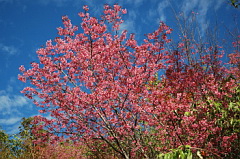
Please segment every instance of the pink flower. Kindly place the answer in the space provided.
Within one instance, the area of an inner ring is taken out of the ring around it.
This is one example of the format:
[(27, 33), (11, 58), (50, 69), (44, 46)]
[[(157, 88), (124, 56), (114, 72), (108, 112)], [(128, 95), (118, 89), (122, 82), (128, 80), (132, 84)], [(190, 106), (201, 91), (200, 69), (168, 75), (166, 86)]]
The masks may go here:
[(178, 46), (180, 48), (184, 47), (184, 43), (179, 43)]
[(197, 128), (199, 126), (196, 124), (192, 124), (192, 128)]
[(127, 9), (122, 9), (122, 13), (124, 14), (127, 14)]
[(85, 11), (88, 11), (89, 9), (87, 5), (84, 5), (83, 8)]
[(23, 72), (25, 71), (25, 68), (22, 64), (19, 68), (20, 71)]
[(117, 11), (120, 11), (121, 7), (122, 6), (116, 5), (114, 5), (114, 9)]
[(84, 17), (86, 15), (82, 12), (81, 11), (78, 15), (81, 17)]
[(24, 76), (20, 75), (18, 75), (18, 79), (23, 82), (26, 83), (26, 78)]
[(171, 34), (172, 30), (173, 29), (168, 29), (166, 32), (166, 34)]

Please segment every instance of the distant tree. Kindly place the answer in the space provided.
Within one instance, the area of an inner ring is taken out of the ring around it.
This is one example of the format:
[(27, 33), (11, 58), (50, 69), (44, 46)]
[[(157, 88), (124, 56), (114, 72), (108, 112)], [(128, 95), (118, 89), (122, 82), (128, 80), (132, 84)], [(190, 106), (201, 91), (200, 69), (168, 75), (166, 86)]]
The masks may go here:
[[(41, 122), (37, 124), (34, 124), (34, 117), (29, 117), (27, 118), (23, 117), (21, 122), (21, 126), (19, 128), (19, 136), (22, 140), (24, 148), (25, 149), (28, 151), (28, 150), (33, 148), (35, 146), (34, 141), (40, 140), (43, 142), (39, 143), (41, 144), (39, 145), (44, 146), (48, 140), (48, 136), (46, 136), (48, 130), (44, 129), (45, 128), (40, 129), (39, 127), (41, 126)], [(38, 129), (37, 130), (34, 128), (38, 127)], [(45, 138), (43, 139), (41, 140), (41, 139), (41, 138)], [(43, 140), (45, 140), (45, 142), (44, 143)]]
[(23, 117), (21, 122), (21, 126), (19, 128), (19, 132), (20, 130), (19, 135), (23, 138), (31, 138), (32, 140), (33, 136), (32, 132), (31, 132), (34, 126), (34, 125), (31, 124), (31, 122), (32, 122), (34, 118), (32, 117), (27, 118)]
[[(37, 139), (37, 137), (31, 131), (33, 130), (34, 124), (32, 124), (33, 118), (31, 117), (27, 118), (22, 118), (21, 125), (19, 128), (19, 133), (11, 135), (7, 134), (4, 130), (0, 130), (0, 159), (4, 159), (25, 158), (36, 158), (37, 154), (38, 156), (38, 151), (36, 148), (36, 146), (33, 141)], [(44, 130), (39, 130), (39, 134), (40, 133), (44, 132)], [(43, 143), (38, 145), (44, 146), (45, 143)]]
[(8, 146), (8, 138), (9, 138), (8, 134), (6, 134), (1, 128), (0, 133), (0, 156), (5, 156), (8, 154), (4, 152), (9, 151)]
[(0, 159), (16, 158), (16, 157), (20, 156), (20, 155), (22, 152), (22, 142), (21, 142), (22, 140), (16, 135), (10, 135), (8, 134), (3, 130), (1, 128), (0, 133)]

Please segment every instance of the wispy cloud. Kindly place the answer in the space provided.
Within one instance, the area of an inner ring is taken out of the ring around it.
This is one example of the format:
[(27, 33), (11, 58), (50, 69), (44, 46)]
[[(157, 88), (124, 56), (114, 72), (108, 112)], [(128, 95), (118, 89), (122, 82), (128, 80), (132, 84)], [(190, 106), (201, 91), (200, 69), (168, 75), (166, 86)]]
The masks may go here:
[(196, 10), (196, 9), (198, 6), (199, 0), (190, 0), (192, 1), (188, 0), (184, 0), (182, 3), (181, 10), (184, 14), (185, 15), (187, 15), (194, 10)]
[(134, 33), (135, 28), (134, 27), (134, 21), (130, 20), (129, 20), (127, 21), (126, 21), (122, 24), (121, 24), (120, 28), (120, 32), (124, 30), (127, 30), (129, 34), (130, 33)]
[(199, 28), (201, 28), (201, 32), (204, 34), (206, 30), (209, 26), (210, 21), (209, 14), (208, 16), (209, 11), (214, 9), (217, 10), (224, 4), (224, 0), (210, 0), (212, 1), (206, 0), (200, 0), (202, 1), (196, 0), (183, 0), (183, 1), (181, 5), (181, 10), (184, 14), (185, 17), (189, 17), (192, 12), (198, 13), (197, 18), (198, 19), (196, 19), (199, 24)]
[(12, 125), (17, 123), (22, 119), (19, 117), (10, 117), (12, 118), (4, 119), (0, 119), (0, 125), (4, 125), (2, 124), (7, 125)]
[(21, 124), (20, 125), (20, 120), (17, 120), (19, 121), (14, 124), (6, 128), (7, 135), (8, 134), (15, 134), (19, 133), (19, 128)]
[(169, 7), (169, 5), (170, 5), (168, 0), (164, 0), (158, 3), (158, 8), (157, 9), (159, 17), (158, 21), (162, 21), (166, 22), (167, 19), (165, 14), (164, 13), (166, 12), (164, 12), (167, 7)]
[(136, 33), (136, 28), (135, 23), (137, 15), (137, 12), (133, 10), (129, 10), (131, 11), (128, 11), (128, 18), (123, 22), (125, 23), (122, 23), (120, 27), (120, 31), (125, 30), (127, 30), (129, 34), (130, 33)]
[[(24, 112), (28, 112), (32, 110), (32, 105), (30, 100), (29, 100), (25, 97), (24, 96), (15, 94), (13, 88), (14, 85), (12, 85), (8, 84), (6, 90), (0, 90), (0, 125), (5, 129), (8, 134), (14, 134), (18, 132), (19, 131), (18, 128), (20, 125), (21, 118), (24, 116)], [(15, 83), (11, 77), (10, 82), (11, 84)]]
[(8, 94), (4, 91), (0, 91), (0, 112), (1, 112), (0, 114), (5, 115), (15, 114), (14, 113), (20, 114), (19, 110), (18, 110), (19, 108), (24, 106), (25, 105), (29, 104), (29, 102), (25, 97), (18, 95), (12, 95)]
[(155, 26), (156, 24), (158, 25), (160, 21), (164, 21), (165, 22), (167, 21), (166, 10), (167, 8), (168, 10), (170, 5), (169, 0), (162, 0), (158, 2), (151, 6), (153, 7), (147, 11), (147, 16), (145, 17), (148, 17), (141, 20), (145, 23), (153, 22), (152, 21), (154, 18), (155, 20)]
[(2, 53), (10, 55), (15, 55), (18, 51), (16, 47), (12, 46), (10, 46), (0, 43), (0, 55)]

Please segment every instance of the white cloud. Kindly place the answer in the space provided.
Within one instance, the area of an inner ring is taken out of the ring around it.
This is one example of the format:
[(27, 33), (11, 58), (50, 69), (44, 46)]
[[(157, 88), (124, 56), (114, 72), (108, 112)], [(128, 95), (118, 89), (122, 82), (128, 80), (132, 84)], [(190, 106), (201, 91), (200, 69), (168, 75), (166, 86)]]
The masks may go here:
[(22, 96), (18, 95), (15, 95), (11, 97), (10, 95), (1, 95), (0, 97), (0, 101), (1, 105), (0, 103), (0, 108), (4, 107), (5, 104), (5, 108), (7, 106), (12, 106), (16, 107), (17, 105), (17, 107), (21, 106), (20, 107), (28, 103), (26, 98)]
[(208, 16), (209, 11), (213, 10), (217, 10), (223, 5), (224, 1), (224, 0), (188, 0), (184, 0), (181, 5), (181, 10), (186, 19), (187, 18), (192, 15), (192, 11), (193, 12), (197, 13), (197, 15), (196, 19), (198, 24), (199, 24), (198, 26), (201, 32), (201, 34), (205, 34), (206, 30), (209, 26), (210, 21), (209, 14)]
[(11, 125), (11, 127), (6, 128), (6, 130), (7, 134), (15, 134), (19, 133), (19, 127), (21, 124), (20, 125), (20, 120), (13, 125)]
[(4, 115), (8, 115), (16, 113), (16, 114), (20, 114), (19, 110), (18, 110), (19, 108), (24, 106), (28, 104), (29, 104), (29, 102), (24, 96), (16, 95), (11, 95), (6, 93), (6, 91), (0, 91), (0, 112), (1, 112), (0, 114)]
[(182, 3), (181, 11), (183, 12), (186, 17), (190, 12), (191, 12), (195, 10), (199, 3), (199, 0), (184, 0)]
[(0, 119), (0, 125), (4, 125), (2, 124), (7, 125), (11, 125), (15, 124), (21, 120), (21, 118), (19, 117), (11, 117), (13, 118), (4, 119)]
[(120, 25), (120, 34), (123, 30), (127, 30), (129, 34), (130, 33), (135, 33), (134, 22), (133, 20), (128, 20), (126, 21)]
[(0, 52), (1, 52), (5, 53), (9, 55), (13, 55), (17, 53), (19, 51), (13, 46), (8, 46), (1, 43), (0, 44)]
[(199, 15), (198, 20), (199, 18), (199, 25), (200, 23), (202, 33), (205, 33), (205, 30), (208, 28), (209, 24), (208, 20), (207, 19), (207, 14), (208, 10), (212, 8), (214, 6), (212, 6), (210, 1), (208, 0), (202, 0), (199, 5)]
[[(166, 22), (167, 19), (165, 13), (164, 15), (164, 10), (168, 7), (169, 7), (170, 4), (168, 0), (164, 0), (160, 2), (159, 1), (157, 10), (158, 12), (159, 20), (162, 21)], [(158, 22), (159, 24), (159, 21)]]
[(136, 33), (135, 21), (136, 21), (137, 16), (137, 12), (133, 10), (129, 10), (128, 13), (128, 18), (124, 21), (125, 22), (121, 24), (120, 28), (120, 32), (124, 31), (122, 30), (127, 30), (129, 34), (130, 33)]
[(0, 90), (0, 125), (5, 129), (8, 134), (14, 134), (19, 132), (18, 126), (19, 127), (20, 126), (20, 122), (23, 116), (25, 116), (24, 112), (28, 112), (32, 111), (32, 106), (31, 101), (22, 95), (15, 94), (15, 92), (14, 92), (16, 87), (13, 87), (16, 85), (15, 80), (14, 78), (10, 78), (9, 83), (6, 87), (6, 90)]

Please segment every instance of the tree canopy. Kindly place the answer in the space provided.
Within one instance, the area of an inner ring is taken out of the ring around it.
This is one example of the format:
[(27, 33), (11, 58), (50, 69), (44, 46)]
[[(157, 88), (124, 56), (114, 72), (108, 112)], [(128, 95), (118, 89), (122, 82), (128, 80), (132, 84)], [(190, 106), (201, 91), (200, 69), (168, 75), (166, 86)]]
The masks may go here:
[[(105, 5), (103, 14), (97, 18), (90, 15), (88, 6), (84, 6), (79, 15), (82, 19), (81, 27), (74, 26), (66, 15), (62, 17), (64, 27), (58, 27), (58, 33), (60, 37), (47, 41), (45, 46), (36, 51), (40, 62), (31, 62), (31, 68), (27, 69), (23, 66), (19, 68), (22, 73), (18, 78), (24, 82), (28, 82), (30, 86), (21, 91), (36, 104), (35, 105), (41, 108), (40, 113), (49, 113), (52, 118), (46, 118), (42, 116), (35, 116), (33, 122), (34, 126), (32, 132), (37, 137), (35, 144), (44, 142), (52, 144), (67, 141), (86, 143), (95, 151), (110, 148), (120, 158), (155, 158), (167, 155), (175, 155), (181, 152), (187, 156), (192, 155), (188, 152), (199, 152), (194, 155), (205, 156), (225, 157), (230, 154), (234, 156), (240, 150), (233, 145), (239, 143), (239, 95), (239, 45), (239, 41), (234, 42), (234, 52), (228, 54), (230, 60), (223, 64), (222, 57), (225, 53), (223, 49), (216, 44), (197, 43), (189, 34), (184, 35), (175, 43), (169, 37), (173, 30), (162, 21), (156, 30), (146, 35), (142, 42), (138, 42), (133, 34), (128, 35), (127, 30), (120, 29), (123, 22), (122, 15), (128, 13), (118, 5)], [(170, 149), (178, 149), (169, 154)], [(43, 129), (47, 131), (38, 131)]]

